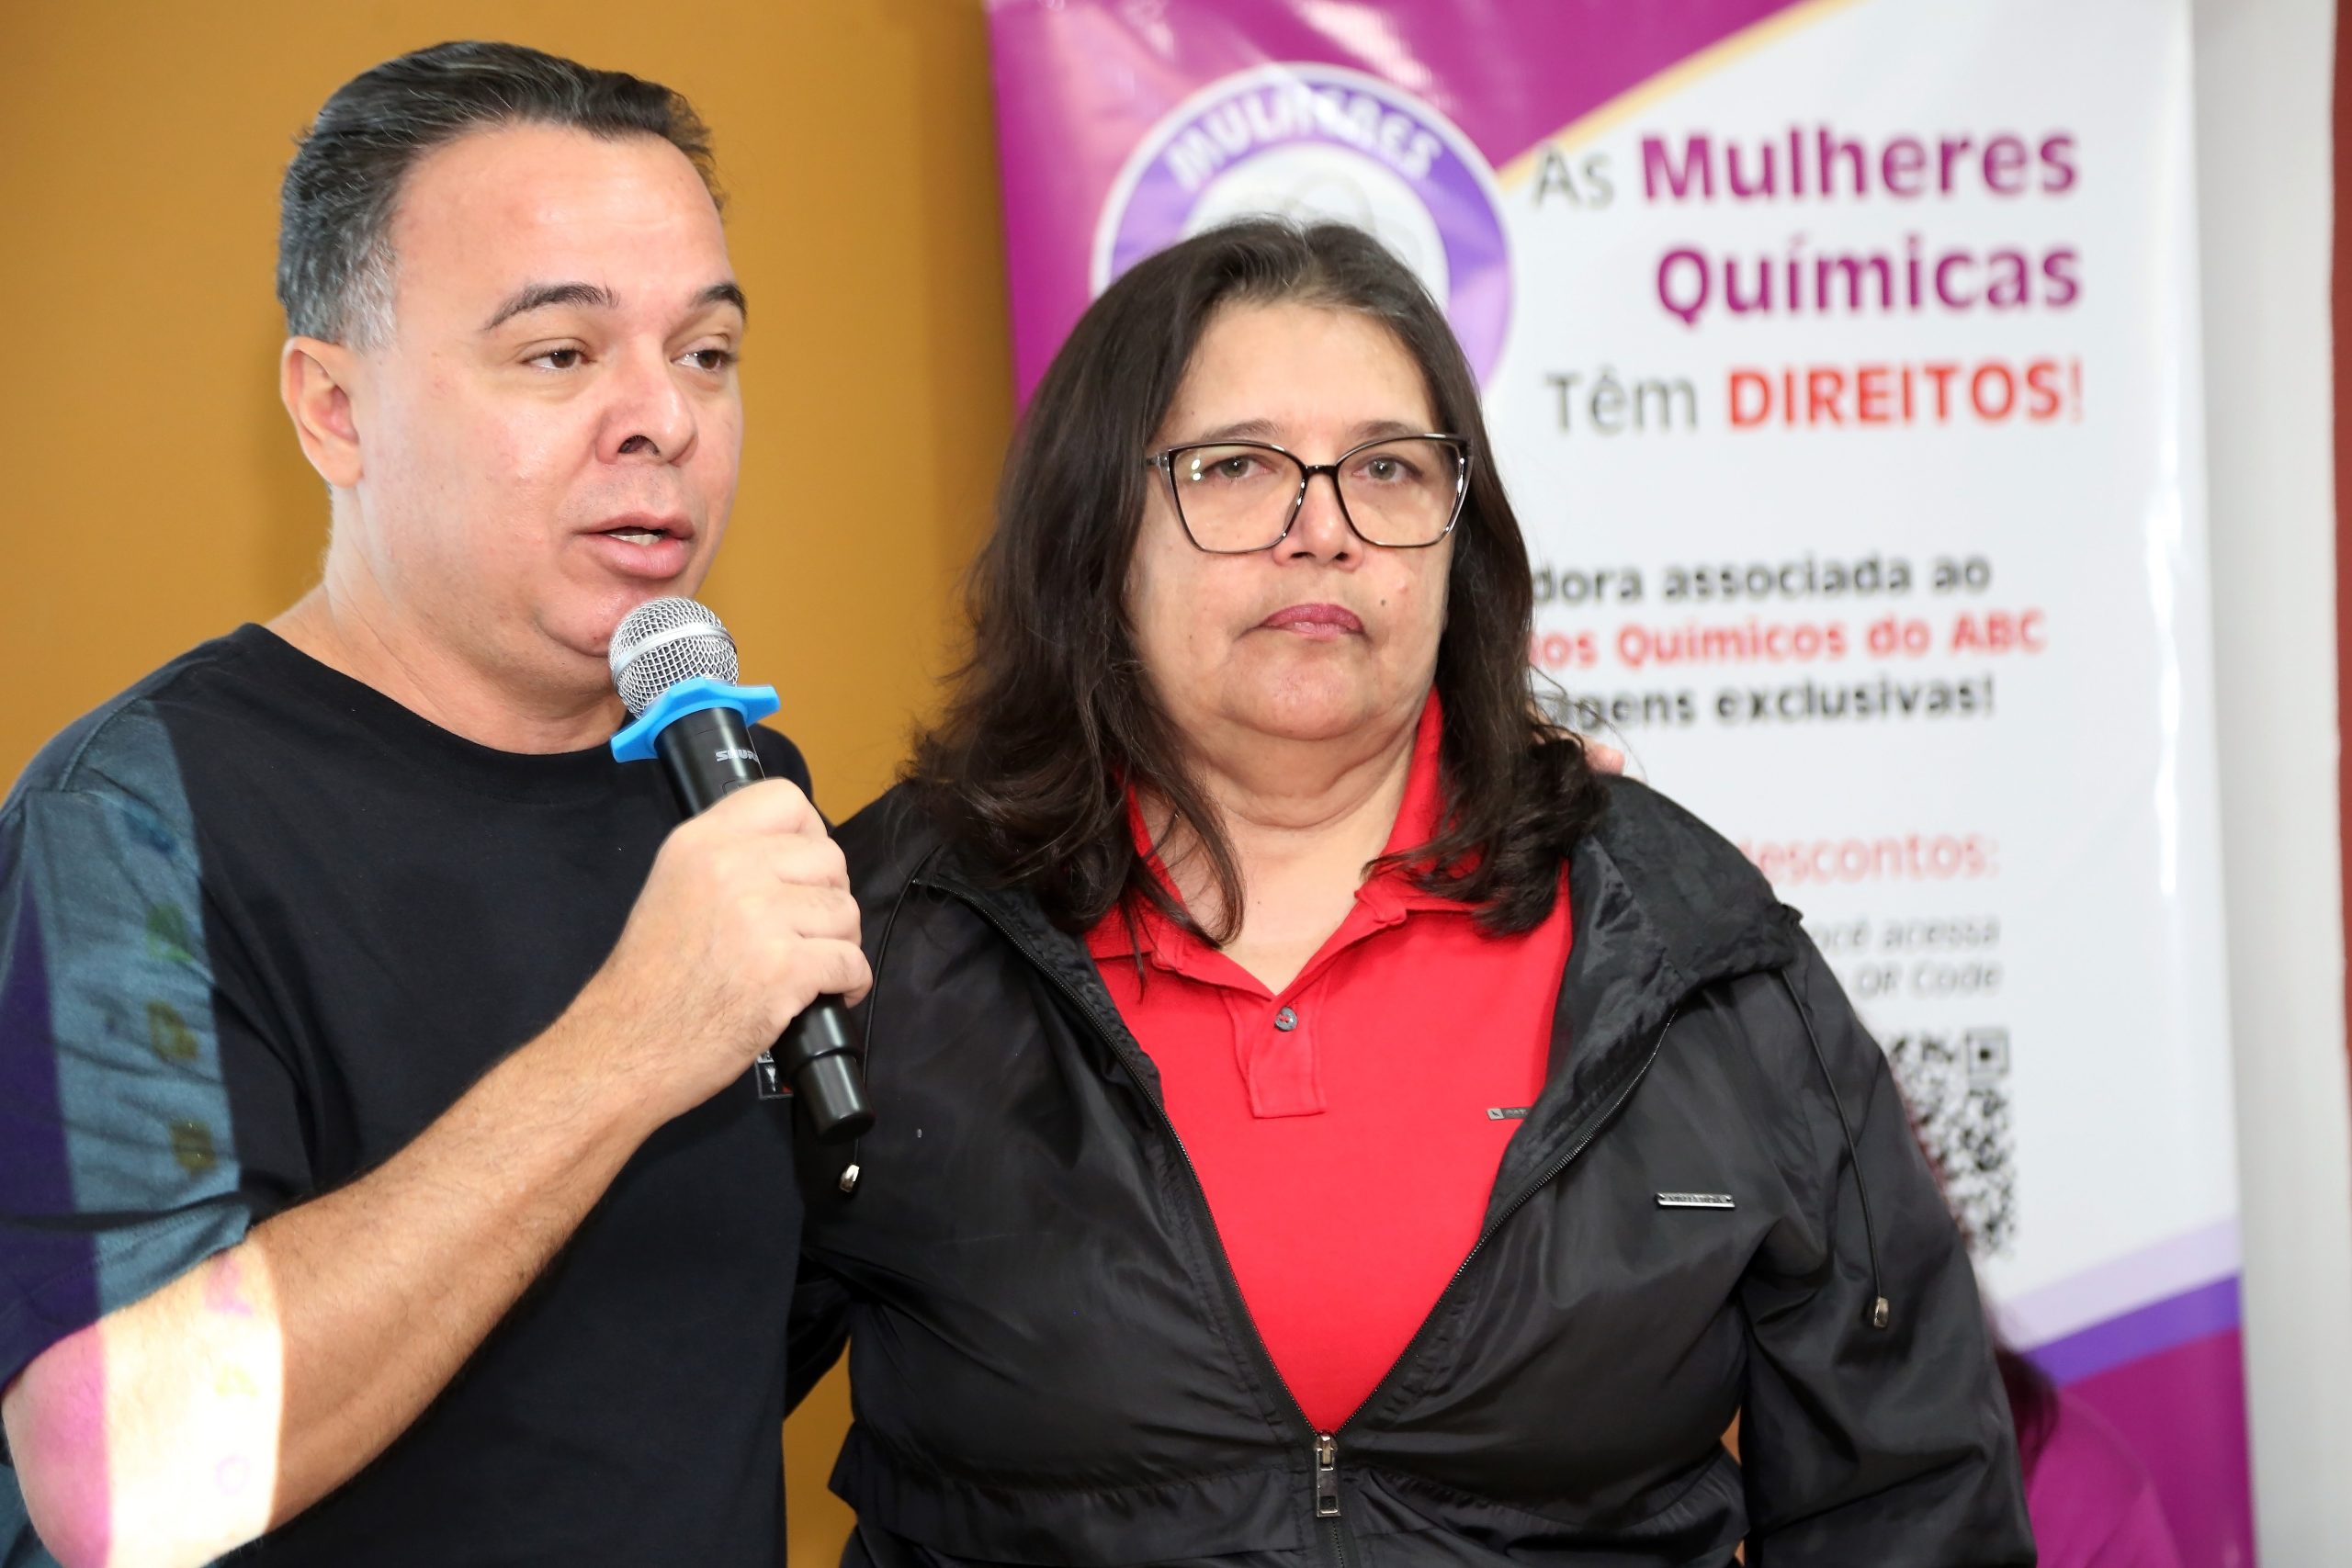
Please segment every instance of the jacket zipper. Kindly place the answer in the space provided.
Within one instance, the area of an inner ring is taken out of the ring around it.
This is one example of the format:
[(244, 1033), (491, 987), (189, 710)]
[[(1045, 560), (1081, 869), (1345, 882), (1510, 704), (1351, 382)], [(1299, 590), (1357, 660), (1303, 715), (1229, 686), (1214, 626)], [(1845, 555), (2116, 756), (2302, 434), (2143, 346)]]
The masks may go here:
[[(1247, 1330), (1266, 1371), (1289, 1402), (1301, 1427), (1313, 1434), (1310, 1457), (1314, 1480), (1314, 1517), (1323, 1524), (1337, 1568), (1347, 1568), (1346, 1535), (1340, 1517), (1337, 1438), (1354, 1423), (1352, 1414), (1333, 1434), (1317, 1431), (1280, 1372), (1242, 1297), (1197, 1170), (1163, 1103), (1147, 1089), (1145, 1077), (1125, 1049), (1100, 1025), (1079, 990), (1051, 967), (995, 911), (956, 887), (932, 884), (979, 914), (1066, 997), (1150, 1103), (1190, 1181), (1201, 1213), (1216, 1240), (1215, 1261), (1228, 1295), (1228, 1308)], [(1675, 1002), (1638, 1067), (1579, 1137), (1533, 1181), (1526, 1184), (1481, 1235), (1449, 1280), (1411, 1339), (1358, 1409), (1373, 1406), (1394, 1376), (1410, 1363), (1452, 1294), (1490, 1238), (1522, 1206), (1566, 1168), (1621, 1108), (1654, 1064), (1681, 1004)]]
[(1341, 1520), (1338, 1481), (1336, 1437), (1317, 1432), (1315, 1442), (1315, 1516), (1322, 1526), (1337, 1568), (1347, 1568), (1346, 1531)]

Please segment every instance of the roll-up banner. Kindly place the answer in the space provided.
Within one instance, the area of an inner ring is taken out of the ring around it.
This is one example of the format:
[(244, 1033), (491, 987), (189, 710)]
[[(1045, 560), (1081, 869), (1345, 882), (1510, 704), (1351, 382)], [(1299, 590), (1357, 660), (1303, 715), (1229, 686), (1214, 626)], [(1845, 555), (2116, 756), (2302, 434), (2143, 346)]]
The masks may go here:
[(2239, 1252), (2219, 873), (2199, 369), (2188, 16), (2183, 0), (994, 0), (990, 6), (1017, 375), (1024, 398), (1088, 300), (1141, 256), (1216, 222), (1256, 211), (1349, 220), (1380, 235), (1442, 302), (1483, 384), (1497, 461), (1529, 534), (1539, 602), (1532, 657), (1579, 727), (1624, 746), (1641, 773), (1737, 841), (1805, 919), (1892, 1059), (2010, 1338), (2137, 1449), (2191, 1565), (2253, 1562), (2239, 1340)]

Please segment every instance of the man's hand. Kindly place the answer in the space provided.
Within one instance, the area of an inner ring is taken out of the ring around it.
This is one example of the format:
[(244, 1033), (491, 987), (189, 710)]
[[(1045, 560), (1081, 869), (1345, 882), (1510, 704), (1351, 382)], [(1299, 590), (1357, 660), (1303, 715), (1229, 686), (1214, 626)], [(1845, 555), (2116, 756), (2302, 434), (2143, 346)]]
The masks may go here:
[(615, 951), (542, 1043), (588, 1053), (658, 1123), (694, 1108), (739, 1076), (820, 994), (862, 998), (871, 981), (843, 858), (808, 797), (789, 781), (770, 780), (743, 788), (674, 829), (660, 853)]

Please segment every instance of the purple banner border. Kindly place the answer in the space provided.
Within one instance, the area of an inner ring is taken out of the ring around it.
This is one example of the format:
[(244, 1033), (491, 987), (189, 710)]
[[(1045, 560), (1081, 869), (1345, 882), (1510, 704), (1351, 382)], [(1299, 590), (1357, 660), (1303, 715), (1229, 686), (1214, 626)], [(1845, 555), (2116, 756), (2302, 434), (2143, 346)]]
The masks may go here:
[(2236, 1328), (2242, 1321), (2239, 1280), (2233, 1275), (2143, 1306), (2034, 1348), (2028, 1357), (2060, 1384), (2071, 1383), (2206, 1336)]

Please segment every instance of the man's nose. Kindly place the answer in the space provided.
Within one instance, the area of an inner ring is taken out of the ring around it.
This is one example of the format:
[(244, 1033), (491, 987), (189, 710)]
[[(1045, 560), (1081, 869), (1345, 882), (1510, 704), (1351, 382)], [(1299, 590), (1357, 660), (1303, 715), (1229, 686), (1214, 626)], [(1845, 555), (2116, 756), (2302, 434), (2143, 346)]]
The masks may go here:
[(694, 405), (680, 379), (681, 373), (659, 348), (628, 357), (616, 370), (614, 401), (605, 420), (605, 450), (601, 454), (608, 462), (637, 458), (675, 463), (686, 456), (696, 439), (698, 422)]

